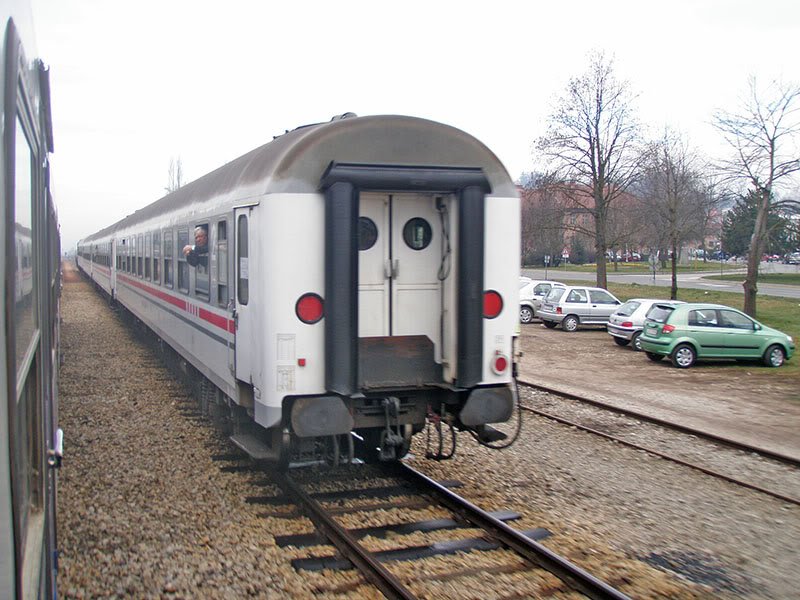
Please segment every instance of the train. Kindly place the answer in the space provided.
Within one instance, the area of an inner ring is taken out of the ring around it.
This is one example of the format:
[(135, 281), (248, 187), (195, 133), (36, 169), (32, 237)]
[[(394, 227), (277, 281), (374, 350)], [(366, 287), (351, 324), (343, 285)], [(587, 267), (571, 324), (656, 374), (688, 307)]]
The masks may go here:
[(4, 598), (55, 598), (57, 593), (57, 549), (56, 522), (57, 472), (63, 452), (63, 437), (58, 425), (58, 394), (61, 278), (60, 263), (61, 250), (58, 218), (51, 187), (51, 155), (54, 149), (48, 67), (38, 58), (30, 3), (22, 0), (3, 1), (2, 82), (2, 119), (3, 142), (0, 152), (3, 223), (0, 267), (5, 288), (0, 300), (5, 318), (0, 325), (4, 342), (0, 347), (4, 397), (0, 418), (0, 595)]
[(254, 459), (282, 464), (334, 454), (335, 459), (398, 460), (407, 454), (413, 437), (432, 421), (453, 431), (469, 431), (480, 443), (499, 446), (508, 435), (492, 424), (507, 423), (514, 412), (520, 232), (519, 191), (497, 156), (475, 137), (454, 127), (426, 119), (397, 115), (358, 116), (347, 112), (323, 122), (297, 127), (78, 242), (77, 266), (116, 305), (120, 305), (172, 350), (200, 384), (205, 402), (228, 411), (232, 442)]

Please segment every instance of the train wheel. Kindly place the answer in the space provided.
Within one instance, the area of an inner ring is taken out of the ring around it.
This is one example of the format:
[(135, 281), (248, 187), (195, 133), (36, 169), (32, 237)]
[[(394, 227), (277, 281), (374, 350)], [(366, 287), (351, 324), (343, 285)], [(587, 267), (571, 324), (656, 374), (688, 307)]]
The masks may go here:
[(272, 439), (273, 447), (277, 447), (279, 451), (278, 464), (278, 469), (283, 471), (288, 469), (291, 459), (292, 448), (291, 439), (291, 434), (287, 428), (274, 427), (273, 430)]

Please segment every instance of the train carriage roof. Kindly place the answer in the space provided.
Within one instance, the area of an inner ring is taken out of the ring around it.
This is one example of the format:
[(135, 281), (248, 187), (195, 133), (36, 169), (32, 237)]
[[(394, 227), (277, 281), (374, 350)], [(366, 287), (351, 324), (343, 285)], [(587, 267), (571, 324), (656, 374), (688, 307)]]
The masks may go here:
[(331, 162), (367, 164), (462, 167), (481, 167), (495, 197), (518, 197), (517, 189), (502, 163), (482, 142), (459, 129), (433, 121), (408, 116), (379, 116), (357, 117), (349, 113), (328, 122), (299, 127), (207, 174), (82, 241), (86, 242), (107, 236), (117, 229), (129, 227), (161, 215), (183, 210), (190, 205), (223, 200), (245, 201), (271, 193), (311, 193), (319, 191), (321, 178)]

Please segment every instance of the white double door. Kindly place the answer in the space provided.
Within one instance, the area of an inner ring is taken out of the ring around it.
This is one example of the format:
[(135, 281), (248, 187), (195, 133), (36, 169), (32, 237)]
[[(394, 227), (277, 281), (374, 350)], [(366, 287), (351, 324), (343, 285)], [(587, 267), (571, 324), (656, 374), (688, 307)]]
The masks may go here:
[[(432, 194), (408, 194), (362, 193), (360, 197), (359, 244), (359, 337), (368, 337), (426, 335), (439, 349), (440, 345), (442, 311), (440, 271), (444, 254), (440, 213), (437, 209), (437, 197)], [(449, 198), (440, 196), (439, 204), (447, 202)]]

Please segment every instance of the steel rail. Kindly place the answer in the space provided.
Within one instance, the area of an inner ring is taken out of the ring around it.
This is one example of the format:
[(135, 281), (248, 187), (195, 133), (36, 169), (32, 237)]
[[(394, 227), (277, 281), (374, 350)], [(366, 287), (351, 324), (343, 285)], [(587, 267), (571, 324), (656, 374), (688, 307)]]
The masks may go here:
[(711, 440), (737, 449), (755, 453), (796, 467), (800, 467), (800, 459), (789, 456), (784, 454), (720, 436), (706, 431), (700, 430), (639, 412), (609, 404), (601, 401), (520, 379), (517, 383), (559, 396), (592, 405), (678, 431)]
[(325, 509), (286, 474), (275, 474), (276, 481), (289, 496), (297, 500), (308, 516), (319, 530), (335, 545), (338, 550), (358, 568), (367, 580), (378, 588), (388, 599), (413, 600), (417, 598), (392, 574), (351, 536), (348, 531), (339, 525), (330, 515), (326, 514)]
[(774, 497), (787, 502), (800, 505), (800, 500), (729, 476), (660, 452), (619, 438), (552, 414), (533, 408), (521, 406), (522, 409), (569, 426), (588, 432), (635, 449), (644, 451), (659, 457), (727, 481)]
[(530, 562), (550, 572), (569, 585), (593, 600), (630, 600), (629, 597), (575, 565), (554, 553), (542, 545), (526, 537), (519, 532), (426, 476), (403, 463), (392, 465), (398, 473), (428, 491), (432, 491), (443, 504), (469, 522), (487, 531), (500, 542), (513, 550)]

